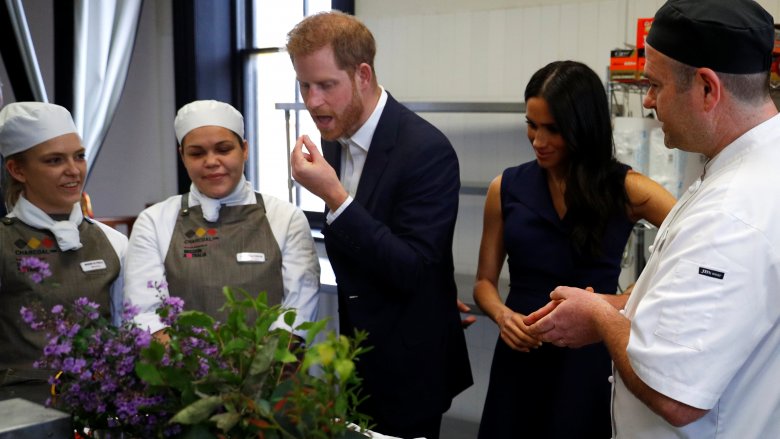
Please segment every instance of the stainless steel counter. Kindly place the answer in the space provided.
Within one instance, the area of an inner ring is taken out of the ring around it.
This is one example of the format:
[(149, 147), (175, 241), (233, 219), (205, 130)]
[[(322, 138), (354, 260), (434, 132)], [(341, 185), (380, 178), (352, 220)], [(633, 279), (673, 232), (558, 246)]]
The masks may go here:
[(19, 398), (0, 401), (0, 439), (12, 439), (73, 438), (73, 429), (71, 419), (68, 414)]

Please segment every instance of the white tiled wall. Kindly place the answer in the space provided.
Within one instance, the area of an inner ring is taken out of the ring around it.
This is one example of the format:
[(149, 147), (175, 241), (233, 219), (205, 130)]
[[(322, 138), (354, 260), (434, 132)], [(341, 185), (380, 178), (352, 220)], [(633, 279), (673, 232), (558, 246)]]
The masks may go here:
[[(636, 18), (651, 17), (664, 1), (657, 0), (356, 0), (356, 14), (374, 32), (378, 47), (376, 66), (378, 80), (400, 101), (426, 101), (521, 102), (525, 85), (534, 71), (553, 60), (570, 59), (584, 62), (606, 79), (610, 50), (635, 44)], [(486, 184), (505, 168), (533, 158), (526, 139), (523, 115), (450, 114), (421, 114), (448, 134), (458, 153), (464, 185)], [(497, 331), (494, 324), (481, 315), (478, 322), (466, 331), (475, 384), (456, 399), (448, 415), (476, 422), (480, 419)], [(483, 196), (465, 195), (461, 197), (454, 249), (456, 270), (466, 282), (459, 290), (459, 297), (470, 300), (471, 292), (467, 281), (474, 276), (482, 224)], [(761, 4), (780, 21), (780, 0), (759, 0)]]

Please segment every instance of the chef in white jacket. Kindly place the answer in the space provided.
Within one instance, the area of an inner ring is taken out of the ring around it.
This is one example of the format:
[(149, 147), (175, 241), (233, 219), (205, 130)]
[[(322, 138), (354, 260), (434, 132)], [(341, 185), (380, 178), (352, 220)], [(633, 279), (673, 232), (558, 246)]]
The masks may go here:
[(224, 303), (223, 286), (241, 288), (254, 295), (266, 291), (270, 305), (280, 304), (285, 308), (294, 308), (298, 316), (290, 329), (281, 320), (275, 325), (291, 330), (303, 322), (315, 319), (317, 314), (320, 267), (308, 222), (302, 211), (290, 203), (254, 191), (243, 175), (244, 165), (248, 157), (248, 145), (244, 137), (243, 117), (234, 107), (222, 102), (207, 100), (189, 103), (178, 111), (174, 124), (180, 156), (192, 182), (189, 193), (171, 197), (144, 210), (134, 224), (129, 244), (125, 275), (126, 299), (140, 309), (135, 321), (155, 333), (165, 327), (154, 311), (168, 295), (183, 298), (185, 309), (204, 311), (219, 319), (225, 318), (217, 311)]

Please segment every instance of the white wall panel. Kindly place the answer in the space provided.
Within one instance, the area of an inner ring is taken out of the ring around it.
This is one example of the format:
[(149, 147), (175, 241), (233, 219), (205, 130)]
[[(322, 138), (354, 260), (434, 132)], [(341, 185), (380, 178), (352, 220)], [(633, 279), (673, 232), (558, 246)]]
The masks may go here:
[(587, 64), (599, 72), (593, 65), (598, 57), (598, 53), (602, 50), (610, 50), (598, 47), (599, 19), (598, 13), (599, 9), (597, 3), (590, 2), (580, 4), (579, 13), (579, 49), (575, 60), (583, 62)]
[[(597, 38), (593, 53), (596, 57), (588, 60), (588, 65), (598, 73), (605, 82), (607, 79), (607, 67), (610, 62), (610, 49), (620, 44), (620, 39), (623, 37), (625, 25), (625, 19), (617, 3), (623, 3), (616, 0), (598, 2), (598, 27)], [(631, 27), (635, 28), (637, 26), (633, 25)]]
[(512, 72), (503, 68), (507, 44), (505, 15), (503, 11), (489, 11), (479, 13), (485, 16), (484, 38), (482, 47), (477, 47), (477, 51), (486, 53), (485, 62), (480, 68), (484, 73), (485, 91), (484, 96), (474, 96), (475, 101), (495, 101), (504, 99), (507, 94), (512, 95), (516, 93), (514, 89), (515, 84), (512, 80)]
[(459, 12), (450, 16), (448, 25), (441, 25), (442, 33), (439, 46), (440, 53), (442, 54), (441, 65), (444, 74), (435, 81), (436, 85), (437, 96), (447, 96), (447, 100), (470, 100), (472, 85), (472, 65), (474, 65), (472, 41), (471, 14), (464, 12)]
[(523, 67), (528, 63), (528, 53), (525, 51), (523, 41), (525, 36), (521, 25), (524, 13), (522, 9), (509, 9), (504, 12), (505, 39), (503, 63), (500, 63), (492, 68), (499, 69), (503, 69), (505, 73), (505, 82), (503, 85), (506, 89), (504, 94), (505, 98), (499, 98), (498, 101), (522, 101), (523, 91), (525, 86), (526, 78), (523, 72)]
[(580, 6), (576, 4), (561, 5), (560, 23), (557, 29), (560, 35), (558, 55), (560, 60), (569, 60), (578, 59), (579, 49), (581, 42), (579, 38), (580, 28), (581, 24), (579, 20), (579, 12)]
[(522, 32), (522, 38), (520, 42), (522, 46), (523, 53), (519, 79), (523, 85), (538, 67), (542, 65), (542, 55), (543, 51), (542, 46), (546, 45), (545, 40), (549, 39), (549, 33), (543, 30), (541, 23), (541, 7), (535, 6), (523, 9), (522, 20), (514, 25), (520, 25)]

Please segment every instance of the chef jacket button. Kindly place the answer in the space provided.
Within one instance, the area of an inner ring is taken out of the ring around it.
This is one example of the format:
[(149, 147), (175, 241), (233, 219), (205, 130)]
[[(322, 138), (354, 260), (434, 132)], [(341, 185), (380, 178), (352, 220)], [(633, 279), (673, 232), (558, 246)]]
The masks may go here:
[(611, 374), (608, 378), (608, 382), (612, 384), (614, 384), (614, 376), (612, 375)]

